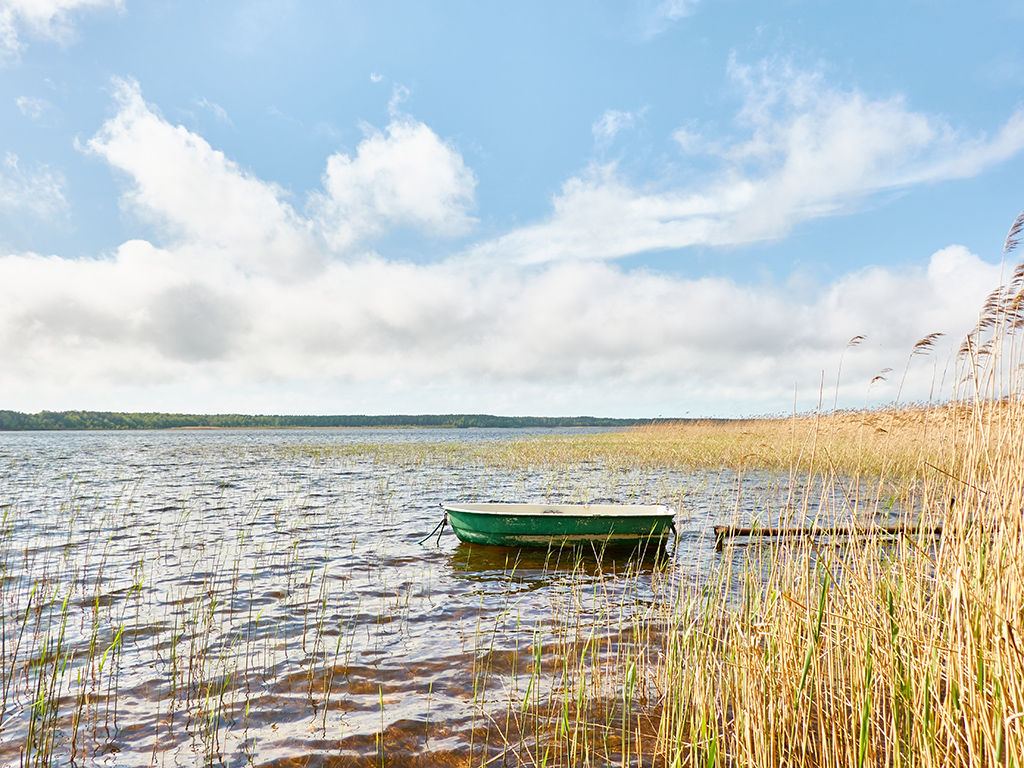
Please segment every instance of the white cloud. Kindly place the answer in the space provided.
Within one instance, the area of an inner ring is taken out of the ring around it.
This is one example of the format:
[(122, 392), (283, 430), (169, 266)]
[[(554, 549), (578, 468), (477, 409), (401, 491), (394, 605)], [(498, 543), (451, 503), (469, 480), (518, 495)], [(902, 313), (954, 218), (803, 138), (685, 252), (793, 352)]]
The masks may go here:
[(45, 99), (37, 97), (32, 97), (20, 96), (15, 101), (18, 108), (24, 115), (34, 120), (40, 120), (52, 107), (51, 103)]
[(335, 250), (343, 251), (365, 238), (382, 233), (386, 226), (399, 225), (416, 227), (432, 235), (451, 236), (466, 233), (476, 221), (469, 214), (475, 204), (475, 176), (454, 147), (440, 139), (429, 127), (408, 117), (395, 116), (383, 132), (371, 130), (358, 147), (354, 157), (340, 152), (329, 158), (323, 180), (324, 192), (313, 197), (313, 206), (326, 239)]
[(405, 86), (395, 83), (392, 88), (392, 96), (388, 104), (388, 110), (393, 119), (400, 117), (401, 113), (400, 108), (402, 104), (408, 99), (411, 94), (410, 90)]
[(227, 112), (222, 106), (205, 98), (196, 101), (196, 105), (206, 109), (213, 114), (217, 121), (231, 127), (235, 127)]
[(800, 72), (778, 62), (764, 62), (752, 68), (732, 63), (731, 72), (746, 94), (739, 122), (753, 131), (750, 138), (720, 150), (736, 179), (723, 179), (726, 186), (750, 185), (750, 202), (729, 222), (731, 233), (724, 238), (740, 242), (784, 235), (799, 221), (845, 211), (872, 193), (924, 183), (972, 176), (1020, 151), (1024, 144), (1024, 108), (1014, 112), (995, 138), (965, 136), (937, 117), (909, 110), (901, 97), (873, 101), (858, 91), (838, 91), (828, 87), (820, 73)]
[[(86, 262), (17, 254), (0, 259), (0, 382), (12, 402), (54, 407), (59, 392), (109, 392), (109, 408), (157, 385), (217, 380), (223, 393), (238, 393), (255, 384), (267, 391), (317, 391), (317, 400), (294, 404), (306, 410), (443, 410), (455, 400), (469, 410), (504, 408), (513, 412), (702, 413), (771, 412), (792, 403), (794, 382), (801, 386), (800, 408), (813, 406), (822, 369), (835, 364), (847, 340), (861, 333), (868, 340), (845, 358), (840, 405), (863, 405), (871, 378), (884, 366), (902, 370), (914, 343), (928, 333), (945, 332), (947, 344), (927, 360), (914, 361), (904, 397), (924, 398), (948, 362), (948, 351), (972, 326), (983, 298), (995, 284), (999, 270), (958, 245), (935, 253), (926, 266), (899, 271), (875, 267), (849, 274), (810, 297), (785, 285), (749, 286), (722, 278), (687, 279), (623, 270), (608, 262), (561, 263), (533, 269), (477, 264), (412, 265), (375, 259), (331, 263), (315, 278), (284, 280), (222, 264), (217, 270), (187, 248), (166, 250), (135, 240), (107, 259)], [(897, 380), (871, 390), (873, 402), (894, 395)], [(359, 404), (329, 398), (362, 391)], [(217, 405), (192, 403), (195, 410)]]
[(678, 144), (681, 150), (685, 154), (691, 155), (704, 154), (716, 154), (717, 148), (714, 144), (710, 143), (698, 132), (693, 131), (687, 128), (679, 128), (671, 136)]
[(170, 240), (202, 250), (207, 256), (224, 258), (251, 271), (291, 277), (318, 268), (319, 263), (309, 226), (286, 201), (282, 188), (256, 178), (183, 126), (173, 126), (144, 101), (137, 82), (118, 79), (115, 83), (118, 111), (85, 146), (86, 150), (100, 156), (130, 178), (130, 187), (122, 203), (142, 218), (158, 225)]
[(0, 208), (26, 213), (42, 219), (50, 218), (64, 211), (67, 206), (64, 194), (65, 180), (61, 174), (51, 170), (46, 166), (41, 166), (32, 171), (27, 171), (22, 168), (17, 155), (7, 152), (0, 166)]
[(735, 123), (745, 137), (733, 140), (707, 139), (687, 127), (673, 136), (685, 152), (709, 154), (721, 164), (720, 170), (695, 188), (639, 189), (620, 176), (614, 163), (594, 164), (564, 184), (547, 221), (525, 227), (472, 249), (473, 256), (533, 263), (562, 259), (615, 258), (647, 251), (701, 245), (733, 245), (783, 237), (801, 221), (848, 212), (874, 193), (973, 175), (1018, 153), (1024, 145), (1024, 109), (1017, 110), (993, 138), (964, 135), (940, 118), (908, 109), (902, 98), (872, 99), (857, 91), (841, 91), (829, 87), (819, 73), (797, 72), (783, 62), (764, 62), (752, 68), (732, 63), (730, 72), (745, 98)]
[(596, 149), (600, 152), (604, 152), (610, 147), (618, 133), (623, 130), (630, 129), (635, 125), (636, 117), (633, 113), (610, 109), (605, 111), (601, 118), (593, 123), (592, 128)]
[(0, 62), (15, 59), (24, 46), (20, 36), (24, 31), (36, 36), (54, 40), (65, 45), (74, 32), (73, 14), (79, 11), (103, 8), (123, 8), (123, 0), (0, 0)]
[(663, 32), (676, 22), (691, 14), (693, 10), (700, 0), (641, 0), (641, 17), (642, 33), (644, 37), (653, 37)]
[(172, 125), (143, 99), (138, 83), (132, 80), (114, 80), (117, 112), (84, 147), (127, 175), (129, 187), (121, 203), (140, 218), (159, 227), (169, 244), (184, 244), (254, 272), (294, 276), (320, 270), (325, 256), (315, 243), (319, 236), (332, 251), (350, 254), (355, 246), (395, 225), (415, 227), (437, 237), (463, 234), (476, 222), (468, 213), (474, 204), (475, 175), (464, 164), (460, 154), (425, 125), (405, 116), (395, 116), (383, 132), (371, 130), (352, 157), (342, 152), (329, 157), (323, 178), (324, 190), (310, 197), (311, 219), (299, 214), (289, 203), (284, 189), (255, 177), (187, 128)]

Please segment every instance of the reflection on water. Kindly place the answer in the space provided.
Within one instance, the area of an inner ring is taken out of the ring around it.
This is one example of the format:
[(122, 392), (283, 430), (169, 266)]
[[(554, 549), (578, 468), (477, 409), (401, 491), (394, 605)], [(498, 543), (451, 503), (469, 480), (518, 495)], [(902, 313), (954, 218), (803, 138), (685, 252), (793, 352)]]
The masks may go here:
[[(140, 765), (450, 765), (631, 762), (632, 741), (651, 736), (641, 713), (657, 709), (650, 676), (667, 612), (679, 584), (700, 582), (717, 556), (709, 531), (715, 523), (768, 518), (793, 500), (793, 489), (762, 476), (582, 466), (528, 470), (342, 448), (362, 442), (382, 445), (520, 439), (524, 430), (430, 430), (0, 433), (0, 763)], [(679, 539), (663, 558), (474, 547), (458, 543), (452, 533), (418, 544), (440, 519), (442, 500), (604, 500), (680, 507)], [(605, 672), (613, 667), (626, 671), (626, 681)]]

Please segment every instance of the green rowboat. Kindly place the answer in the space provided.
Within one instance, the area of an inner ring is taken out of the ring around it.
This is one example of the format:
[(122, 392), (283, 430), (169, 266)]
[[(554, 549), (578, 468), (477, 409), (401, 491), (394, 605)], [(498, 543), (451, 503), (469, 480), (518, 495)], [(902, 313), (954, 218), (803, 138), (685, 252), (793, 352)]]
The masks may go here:
[(468, 543), (512, 547), (550, 547), (592, 545), (600, 547), (637, 547), (660, 548), (674, 530), (674, 511), (662, 505), (536, 504), (502, 503), (459, 504), (442, 505), (458, 539)]

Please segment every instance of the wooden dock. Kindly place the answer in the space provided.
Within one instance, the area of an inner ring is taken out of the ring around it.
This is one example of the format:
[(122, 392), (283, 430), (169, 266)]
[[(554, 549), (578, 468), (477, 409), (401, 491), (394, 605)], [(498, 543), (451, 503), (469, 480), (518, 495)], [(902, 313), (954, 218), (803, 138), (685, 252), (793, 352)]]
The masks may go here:
[(877, 524), (870, 526), (815, 526), (793, 527), (765, 527), (715, 526), (716, 548), (721, 548), (726, 538), (739, 537), (768, 537), (772, 538), (834, 536), (909, 535), (921, 534), (938, 535), (942, 533), (942, 525)]

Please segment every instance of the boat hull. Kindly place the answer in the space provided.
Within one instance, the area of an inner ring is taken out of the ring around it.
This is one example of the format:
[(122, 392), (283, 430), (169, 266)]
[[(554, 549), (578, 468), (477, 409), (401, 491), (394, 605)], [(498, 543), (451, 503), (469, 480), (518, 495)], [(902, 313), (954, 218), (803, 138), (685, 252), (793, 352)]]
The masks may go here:
[(571, 505), (493, 504), (458, 504), (444, 505), (447, 516), (458, 538), (466, 543), (511, 547), (561, 547), (565, 546), (630, 547), (660, 548), (674, 530), (674, 512), (665, 506), (643, 505)]

